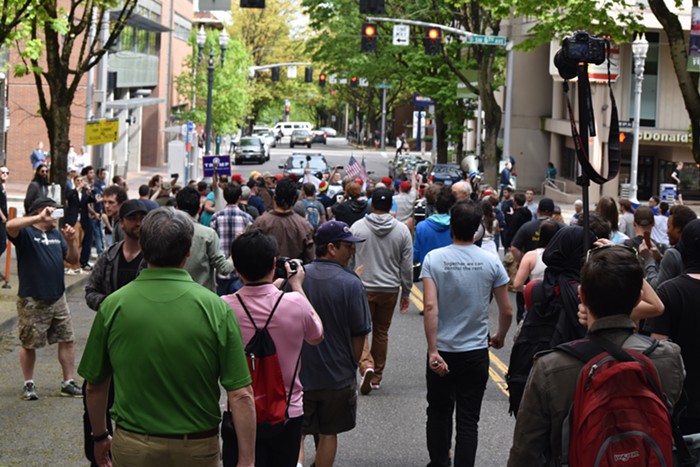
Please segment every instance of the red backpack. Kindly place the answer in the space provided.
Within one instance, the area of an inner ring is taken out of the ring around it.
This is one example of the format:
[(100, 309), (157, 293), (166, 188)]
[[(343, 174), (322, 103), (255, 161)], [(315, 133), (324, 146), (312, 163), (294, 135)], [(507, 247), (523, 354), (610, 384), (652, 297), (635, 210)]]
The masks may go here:
[(648, 357), (658, 345), (658, 340), (648, 339), (650, 345), (642, 352), (625, 349), (602, 337), (591, 333), (590, 338), (570, 342), (556, 347), (586, 363), (580, 372), (572, 406), (562, 428), (562, 466), (583, 467), (610, 467), (614, 466), (635, 467), (673, 466), (673, 439), (679, 439), (681, 445), (685, 446), (679, 430), (675, 429), (670, 412), (670, 404), (662, 390), (657, 371)]

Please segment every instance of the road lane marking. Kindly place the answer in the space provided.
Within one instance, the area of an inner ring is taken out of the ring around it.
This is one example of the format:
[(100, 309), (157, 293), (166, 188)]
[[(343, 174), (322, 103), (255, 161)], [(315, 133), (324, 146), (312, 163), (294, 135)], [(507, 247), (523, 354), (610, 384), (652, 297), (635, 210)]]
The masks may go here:
[(418, 299), (416, 296), (412, 295), (410, 295), (410, 299), (419, 311), (422, 312), (423, 310), (423, 305), (422, 300)]
[(423, 300), (423, 296), (422, 292), (418, 289), (416, 285), (414, 284), (412, 287), (411, 292), (416, 295), (416, 297), (420, 299), (421, 300)]
[(507, 365), (498, 358), (493, 352), (489, 352), (491, 361), (501, 372), (501, 373), (505, 375), (508, 371), (508, 369)]

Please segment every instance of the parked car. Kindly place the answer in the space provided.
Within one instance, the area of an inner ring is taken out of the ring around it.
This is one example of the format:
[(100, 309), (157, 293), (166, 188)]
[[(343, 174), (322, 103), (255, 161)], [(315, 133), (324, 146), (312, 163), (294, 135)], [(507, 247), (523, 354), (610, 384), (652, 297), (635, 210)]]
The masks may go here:
[(264, 140), (268, 147), (269, 148), (276, 147), (277, 143), (277, 139), (274, 132), (268, 128), (254, 128), (252, 134), (253, 136), (257, 136)]
[(328, 127), (320, 127), (319, 130), (321, 130), (325, 132), (328, 138), (329, 137), (336, 137), (337, 135), (337, 133), (335, 129)]
[(434, 183), (442, 183), (447, 187), (464, 179), (465, 177), (464, 173), (459, 165), (455, 164), (434, 164), (430, 171), (428, 179)]
[(304, 174), (307, 161), (309, 165), (310, 173), (320, 178), (325, 174), (329, 172), (328, 164), (324, 156), (318, 153), (308, 154), (294, 153), (286, 159), (286, 160), (283, 164), (279, 166), (285, 176), (290, 174), (294, 174), (301, 180)]
[(389, 164), (389, 176), (396, 180), (402, 177), (407, 172), (411, 170), (421, 174), (425, 176), (430, 166), (430, 162), (423, 159), (417, 155), (410, 155), (400, 154), (395, 156), (393, 160)]
[(312, 143), (318, 143), (327, 144), (327, 133), (321, 129), (316, 129), (311, 131), (312, 139)]
[(291, 135), (290, 140), (290, 148), (294, 148), (295, 144), (298, 145), (305, 145), (309, 148), (311, 148), (312, 140), (312, 136), (310, 131), (305, 129), (299, 130), (294, 130)]
[(254, 161), (263, 164), (269, 157), (266, 153), (265, 144), (263, 140), (256, 136), (251, 136), (249, 137), (242, 137), (239, 142), (234, 151), (234, 164), (240, 164), (246, 162), (250, 162)]

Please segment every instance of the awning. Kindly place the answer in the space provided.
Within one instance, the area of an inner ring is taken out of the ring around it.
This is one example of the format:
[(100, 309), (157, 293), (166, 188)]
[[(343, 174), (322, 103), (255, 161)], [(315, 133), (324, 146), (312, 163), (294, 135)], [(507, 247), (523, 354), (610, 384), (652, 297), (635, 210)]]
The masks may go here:
[(130, 99), (123, 99), (110, 101), (105, 104), (106, 109), (123, 110), (135, 109), (136, 108), (165, 103), (165, 98), (134, 98)]
[[(170, 29), (163, 25), (138, 14), (132, 13), (126, 21), (126, 24), (137, 29), (162, 33), (170, 31)], [(114, 22), (118, 20), (121, 10), (112, 10), (110, 13), (110, 21)]]

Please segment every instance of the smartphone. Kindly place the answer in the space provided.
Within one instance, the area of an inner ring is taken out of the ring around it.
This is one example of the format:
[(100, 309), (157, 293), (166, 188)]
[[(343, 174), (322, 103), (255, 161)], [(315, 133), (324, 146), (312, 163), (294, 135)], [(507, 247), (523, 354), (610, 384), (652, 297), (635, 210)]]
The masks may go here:
[(64, 215), (64, 209), (62, 208), (57, 208), (53, 210), (51, 214), (51, 217), (55, 219), (59, 219), (63, 217)]
[(175, 179), (179, 178), (179, 174), (177, 173), (173, 173), (171, 174), (170, 175), (171, 179)]
[(652, 244), (650, 236), (650, 232), (646, 231), (648, 232), (644, 232), (643, 237), (644, 237), (644, 241), (646, 244), (647, 248), (651, 249), (652, 248)]

